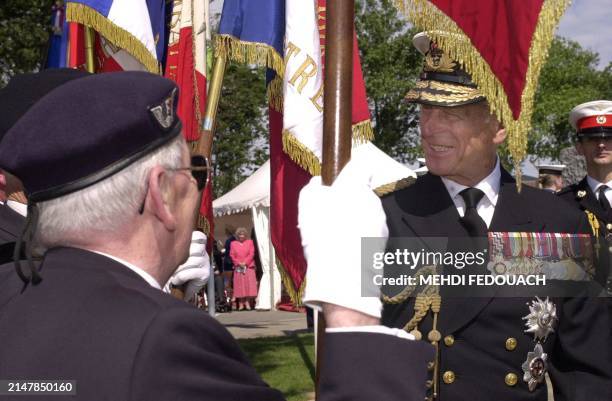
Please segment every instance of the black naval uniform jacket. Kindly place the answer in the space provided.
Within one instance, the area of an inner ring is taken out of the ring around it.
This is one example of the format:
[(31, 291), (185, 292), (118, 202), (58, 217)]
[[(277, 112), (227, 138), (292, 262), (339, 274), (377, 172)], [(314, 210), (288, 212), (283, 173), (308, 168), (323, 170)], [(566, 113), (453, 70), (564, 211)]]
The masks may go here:
[(558, 196), (567, 201), (575, 208), (583, 212), (589, 211), (596, 217), (599, 224), (599, 232), (598, 239), (600, 248), (596, 281), (598, 282), (609, 291), (612, 296), (612, 281), (610, 265), (612, 261), (612, 228), (611, 221), (606, 215), (597, 198), (588, 184), (586, 176), (578, 183), (568, 186), (557, 193)]
[[(169, 401), (208, 400), (212, 401), (239, 400), (275, 401), (284, 399), (280, 392), (267, 386), (248, 362), (236, 342), (223, 326), (207, 314), (152, 287), (139, 276), (123, 265), (99, 254), (73, 248), (56, 248), (47, 252), (41, 268), (43, 280), (38, 286), (29, 286), (17, 295), (5, 295), (20, 281), (6, 265), (0, 267), (0, 380), (29, 379), (59, 379), (76, 381), (76, 396), (65, 398), (86, 401), (108, 400)], [(349, 333), (326, 334), (321, 383), (321, 400), (422, 400), (425, 395), (425, 384), (428, 375), (427, 365), (433, 358), (433, 350), (430, 345), (381, 334)], [(41, 400), (47, 398), (38, 396), (0, 396), (2, 400)], [(392, 368), (398, 373), (389, 377), (387, 368)]]
[(21, 233), (25, 220), (23, 216), (13, 210), (5, 204), (1, 204), (0, 207), (0, 244), (15, 242), (18, 237)]
[[(533, 334), (525, 333), (524, 316), (528, 315), (528, 298), (465, 297), (447, 298), (443, 296), (437, 325), (442, 337), (439, 347), (439, 401), (508, 401), (547, 400), (546, 383), (539, 384), (531, 393), (523, 379), (522, 365), (535, 345)], [(612, 400), (612, 347), (611, 343), (612, 323), (610, 312), (598, 299), (575, 298), (571, 299), (554, 299), (559, 320), (555, 330), (543, 344), (544, 352), (548, 354), (548, 369), (554, 388), (555, 401), (579, 401)], [(467, 233), (459, 221), (460, 216), (440, 177), (427, 174), (408, 187), (382, 198), (391, 237), (468, 237)], [(543, 232), (586, 233), (588, 229), (585, 217), (553, 195), (524, 185), (519, 195), (514, 179), (502, 169), (500, 191), (489, 230), (508, 232)], [(404, 327), (414, 314), (414, 297), (399, 304), (386, 304), (383, 311), (383, 324), (393, 327)], [(418, 327), (425, 340), (432, 327), (431, 311)], [(446, 372), (449, 379), (447, 384), (443, 379)]]
[(0, 264), (8, 263), (13, 260), (13, 253), (16, 241), (21, 234), (26, 218), (10, 208), (5, 203), (0, 206)]

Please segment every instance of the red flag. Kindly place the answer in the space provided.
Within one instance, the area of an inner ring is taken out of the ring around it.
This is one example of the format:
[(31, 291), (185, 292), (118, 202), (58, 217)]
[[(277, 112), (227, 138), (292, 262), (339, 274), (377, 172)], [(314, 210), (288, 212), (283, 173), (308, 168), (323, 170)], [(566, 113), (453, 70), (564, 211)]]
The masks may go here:
[[(183, 124), (183, 133), (187, 141), (194, 144), (200, 139), (202, 127), (202, 118), (205, 112), (206, 96), (206, 60), (205, 31), (198, 31), (194, 32), (194, 28), (203, 26), (205, 15), (205, 0), (193, 0), (191, 1), (175, 1), (174, 3), (167, 57), (165, 76), (176, 82), (179, 89), (178, 114)], [(207, 246), (208, 252), (212, 251), (213, 237), (212, 181), (209, 179), (203, 193), (199, 211), (200, 217), (197, 225), (204, 231), (208, 238)]]
[[(525, 1), (503, 0), (402, 0), (396, 2), (416, 26), (426, 31), (429, 37), (454, 59), (460, 61), (489, 103), (490, 107), (504, 126), (509, 138), (508, 142), (515, 166), (519, 166), (527, 151), (527, 136), (531, 127), (534, 97), (541, 68), (545, 63), (553, 36), (560, 19), (569, 4), (569, 0), (535, 0)], [(520, 168), (516, 168), (518, 185), (520, 185)]]

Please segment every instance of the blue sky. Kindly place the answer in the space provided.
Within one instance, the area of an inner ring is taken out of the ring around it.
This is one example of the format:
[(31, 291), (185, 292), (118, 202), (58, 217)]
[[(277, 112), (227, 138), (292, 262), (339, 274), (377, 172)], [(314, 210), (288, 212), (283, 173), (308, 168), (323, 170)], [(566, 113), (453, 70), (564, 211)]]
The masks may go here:
[(584, 47), (596, 52), (600, 54), (600, 62), (599, 67), (603, 69), (612, 61), (612, 0), (573, 0), (572, 3), (561, 20), (557, 34), (561, 36), (569, 38), (578, 42)]

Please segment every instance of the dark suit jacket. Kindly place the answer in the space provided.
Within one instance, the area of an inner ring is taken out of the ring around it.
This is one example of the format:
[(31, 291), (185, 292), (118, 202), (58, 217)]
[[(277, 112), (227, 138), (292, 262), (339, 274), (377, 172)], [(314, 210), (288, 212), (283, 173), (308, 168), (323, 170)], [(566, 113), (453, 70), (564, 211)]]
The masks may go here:
[[(222, 325), (205, 313), (150, 286), (140, 277), (126, 267), (104, 256), (73, 248), (56, 248), (48, 251), (42, 265), (43, 282), (22, 292), (13, 290), (21, 285), (7, 265), (0, 268), (0, 379), (68, 379), (78, 381), (76, 399), (85, 401), (108, 400), (182, 400), (283, 400), (282, 394), (266, 385), (250, 365), (235, 341)], [(376, 394), (383, 394), (386, 400), (404, 399), (421, 401), (424, 397), (428, 363), (434, 356), (430, 346), (385, 335), (352, 333), (327, 335), (321, 379), (322, 401), (381, 399)], [(393, 386), (388, 385), (389, 376), (386, 370), (389, 366), (397, 368)], [(41, 400), (41, 397), (6, 397), (1, 400)], [(409, 360), (409, 366), (401, 367)]]
[(569, 186), (560, 191), (557, 195), (566, 201), (575, 208), (583, 212), (588, 211), (592, 213), (597, 218), (599, 225), (599, 240), (600, 250), (599, 255), (600, 257), (597, 271), (596, 280), (604, 286), (610, 287), (610, 294), (612, 294), (612, 277), (609, 276), (612, 272), (610, 265), (612, 261), (611, 253), (612, 239), (612, 229), (607, 228), (612, 221), (605, 213), (598, 200), (588, 184), (586, 176), (580, 182)]
[[(547, 401), (546, 384), (540, 384), (533, 393), (528, 390), (521, 366), (535, 346), (533, 334), (525, 333), (524, 317), (529, 313), (525, 298), (500, 298), (486, 297), (443, 298), (438, 324), (442, 337), (451, 336), (454, 341), (440, 341), (440, 376), (447, 371), (455, 372), (455, 380), (451, 385), (440, 381), (440, 400), (488, 400), (504, 401), (535, 400)], [(612, 399), (612, 347), (610, 343), (612, 326), (612, 319), (605, 303), (586, 298), (555, 299), (559, 321), (555, 332), (542, 344), (549, 360), (549, 372), (555, 388), (555, 401), (602, 400)], [(393, 193), (383, 198), (383, 206), (386, 211), (390, 237), (468, 237), (467, 232), (461, 224), (457, 210), (440, 178), (430, 174), (421, 177), (411, 186)], [(502, 171), (501, 185), (490, 231), (588, 233), (588, 224), (583, 214), (571, 208), (553, 195), (524, 185), (520, 194), (516, 190), (515, 182), (507, 172)], [(402, 304), (384, 306), (383, 323), (393, 327), (403, 327), (414, 316), (414, 299), (410, 298)], [(418, 325), (425, 338), (432, 326), (431, 313)], [(505, 379), (508, 374), (515, 374), (519, 381), (513, 386), (505, 385)], [(508, 338), (516, 338), (517, 346), (511, 352), (505, 346)]]
[(21, 233), (25, 221), (24, 217), (7, 206), (5, 203), (0, 206), (0, 244), (11, 242), (15, 242), (17, 238)]

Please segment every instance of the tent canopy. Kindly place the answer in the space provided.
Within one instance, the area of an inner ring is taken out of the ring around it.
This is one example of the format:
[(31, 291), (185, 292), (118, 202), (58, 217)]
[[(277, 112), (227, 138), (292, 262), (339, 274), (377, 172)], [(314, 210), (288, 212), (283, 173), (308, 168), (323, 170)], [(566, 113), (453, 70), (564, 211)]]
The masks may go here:
[(268, 159), (260, 168), (229, 192), (213, 201), (213, 208), (215, 217), (240, 213), (253, 207), (262, 206), (269, 207), (270, 203), (269, 190), (270, 192), (270, 162)]

